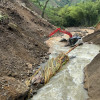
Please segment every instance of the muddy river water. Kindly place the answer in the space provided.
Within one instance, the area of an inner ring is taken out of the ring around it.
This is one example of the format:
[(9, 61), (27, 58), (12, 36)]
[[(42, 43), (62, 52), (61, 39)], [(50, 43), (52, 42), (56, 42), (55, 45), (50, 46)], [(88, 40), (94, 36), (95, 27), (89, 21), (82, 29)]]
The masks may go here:
[[(86, 66), (86, 65), (90, 63), (95, 56), (99, 53), (100, 47), (98, 46), (97, 45), (84, 43), (83, 45), (78, 47), (68, 54), (68, 55), (71, 59), (70, 60), (67, 64), (63, 66), (61, 70), (53, 77), (51, 79), (45, 86), (38, 90), (38, 93), (36, 95), (35, 94), (31, 100), (87, 100), (88, 96), (87, 92), (84, 88), (84, 83), (83, 85), (84, 77), (84, 69)], [(66, 52), (71, 48), (69, 47), (64, 47), (65, 43), (62, 43), (58, 41), (62, 38), (58, 37), (59, 38), (55, 37), (57, 38), (53, 38), (45, 42), (50, 46), (50, 48), (49, 52), (51, 52), (51, 56), (50, 54), (49, 59), (53, 58), (51, 57), (58, 57), (56, 56), (62, 52)]]

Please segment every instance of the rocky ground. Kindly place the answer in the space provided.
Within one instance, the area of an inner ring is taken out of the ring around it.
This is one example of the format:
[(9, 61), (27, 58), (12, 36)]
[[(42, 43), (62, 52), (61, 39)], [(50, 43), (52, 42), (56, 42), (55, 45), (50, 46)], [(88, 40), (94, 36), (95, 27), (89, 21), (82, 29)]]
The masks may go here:
[(95, 29), (94, 27), (69, 27), (65, 29), (68, 31), (69, 31), (74, 35), (75, 34), (76, 35), (77, 34), (83, 37), (88, 35), (89, 34), (93, 33)]
[[(45, 58), (48, 58), (48, 54), (47, 53), (49, 48), (45, 45), (44, 40), (45, 42), (45, 36), (52, 31), (55, 27), (45, 20), (40, 17), (35, 11), (31, 11), (30, 9), (25, 6), (25, 3), (23, 0), (24, 4), (20, 2), (22, 1), (20, 0), (0, 0), (0, 100), (24, 100), (26, 97), (26, 93), (29, 92), (29, 89), (26, 85), (25, 87), (24, 81), (33, 74), (33, 69), (39, 65), (39, 64), (44, 62), (46, 61)], [(21, 89), (26, 88), (23, 90)]]
[[(88, 94), (90, 98), (87, 100), (100, 100), (100, 52), (93, 60), (88, 66), (87, 64), (87, 67), (85, 69), (85, 87), (88, 92)], [(85, 42), (93, 43), (97, 45), (100, 45), (100, 31), (98, 31), (100, 30), (96, 31), (93, 33), (87, 36), (83, 39)]]

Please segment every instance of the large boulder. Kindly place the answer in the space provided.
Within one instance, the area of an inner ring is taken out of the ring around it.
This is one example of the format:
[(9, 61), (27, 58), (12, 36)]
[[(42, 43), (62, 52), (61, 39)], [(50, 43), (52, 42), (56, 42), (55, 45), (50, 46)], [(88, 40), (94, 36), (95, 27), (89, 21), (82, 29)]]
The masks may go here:
[(96, 31), (100, 30), (100, 23), (98, 23), (95, 28), (95, 32)]
[(85, 69), (85, 77), (86, 75), (85, 80), (85, 87), (88, 91), (89, 97), (91, 97), (87, 100), (100, 100), (100, 52), (93, 60)]
[[(89, 98), (88, 100), (100, 100), (100, 52), (92, 61), (90, 64), (89, 63), (85, 69), (85, 85), (84, 83), (85, 89), (87, 89), (88, 90)], [(100, 46), (100, 30), (96, 31), (94, 33), (90, 34), (83, 38), (84, 43), (85, 42), (88, 42), (96, 44)], [(91, 49), (93, 49), (92, 47)]]
[[(83, 38), (83, 41), (86, 42), (93, 43), (99, 45), (100, 45), (100, 30), (95, 32), (91, 34), (90, 34)], [(92, 48), (91, 47), (91, 49), (92, 49)]]
[(5, 77), (0, 77), (0, 100), (24, 100), (28, 97), (27, 96), (29, 89), (25, 84), (15, 79), (15, 78), (4, 76)]

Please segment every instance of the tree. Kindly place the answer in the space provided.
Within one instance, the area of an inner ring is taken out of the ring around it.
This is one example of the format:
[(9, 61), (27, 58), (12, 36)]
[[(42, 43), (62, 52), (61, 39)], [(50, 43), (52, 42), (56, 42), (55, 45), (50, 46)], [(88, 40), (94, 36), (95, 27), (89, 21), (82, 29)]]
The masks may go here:
[(44, 8), (43, 6), (42, 16), (44, 19), (44, 16), (45, 10), (49, 1), (50, 0), (47, 0), (45, 3)]
[(37, 4), (42, 10), (42, 14), (41, 15), (44, 19), (44, 16), (45, 10), (49, 1), (50, 0), (46, 0), (44, 4), (45, 5), (41, 4), (41, 1), (39, 0), (31, 0), (32, 2)]

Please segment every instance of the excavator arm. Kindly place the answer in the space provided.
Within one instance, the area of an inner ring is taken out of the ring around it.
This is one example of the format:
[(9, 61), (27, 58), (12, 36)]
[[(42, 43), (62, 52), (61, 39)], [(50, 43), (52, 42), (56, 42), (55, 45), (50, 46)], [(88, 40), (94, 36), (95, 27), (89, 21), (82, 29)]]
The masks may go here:
[[(49, 36), (50, 37), (56, 33), (59, 32), (69, 35), (69, 40), (68, 41), (70, 46), (75, 46), (73, 45), (79, 44), (77, 45), (83, 44), (82, 38), (78, 36), (74, 36), (74, 38), (71, 33), (61, 29), (62, 28), (57, 28), (57, 29), (50, 33)], [(65, 40), (65, 39), (64, 38), (64, 40)]]
[(71, 33), (61, 29), (62, 28), (57, 28), (57, 29), (50, 33), (49, 36), (50, 37), (56, 33), (59, 32), (69, 35), (70, 38), (72, 38), (72, 34)]

